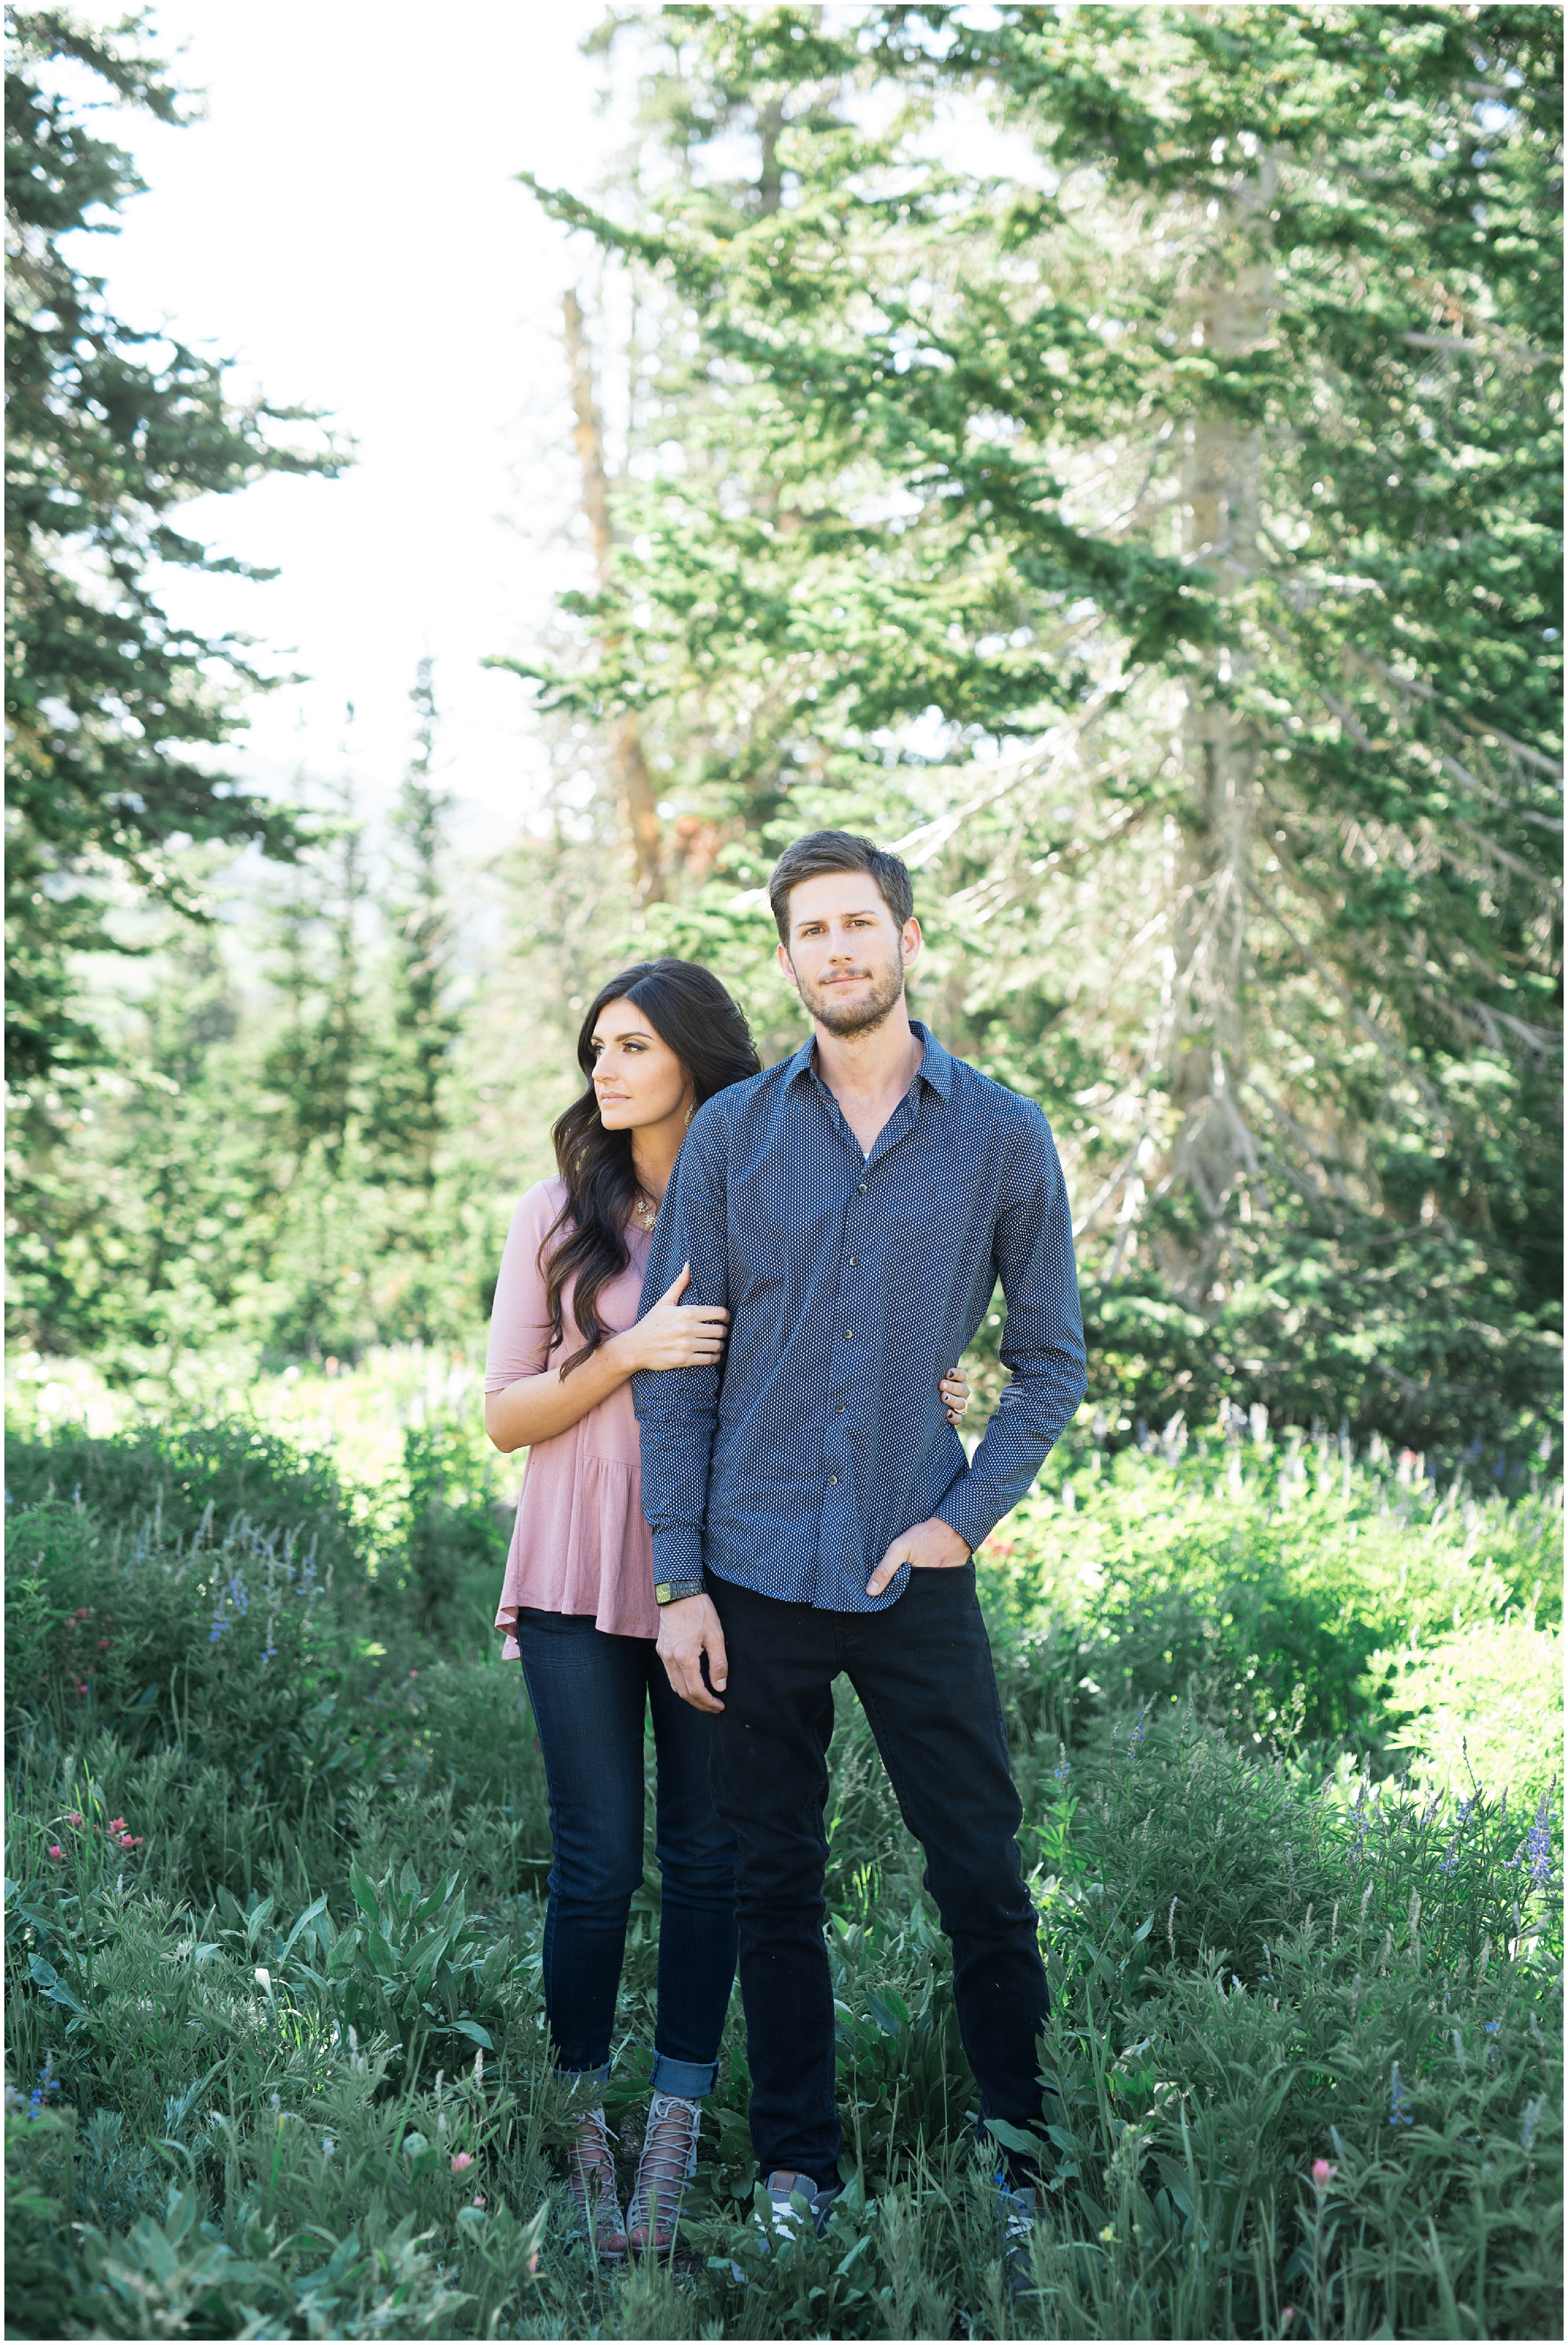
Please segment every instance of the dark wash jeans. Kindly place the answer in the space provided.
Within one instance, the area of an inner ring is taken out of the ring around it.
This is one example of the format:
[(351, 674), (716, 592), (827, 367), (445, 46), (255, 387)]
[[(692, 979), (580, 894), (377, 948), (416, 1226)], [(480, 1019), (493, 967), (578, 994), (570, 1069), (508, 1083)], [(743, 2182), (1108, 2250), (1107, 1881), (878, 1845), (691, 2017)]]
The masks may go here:
[[(741, 1977), (752, 2081), (751, 2131), (761, 2170), (800, 2170), (822, 2186), (835, 2182), (842, 2137), (835, 2109), (835, 2028), (830, 1969), (824, 1939), (827, 1749), (834, 1725), (832, 1681), (845, 1672), (862, 1700), (906, 1824), (926, 1851), (926, 1881), (953, 1949), (956, 2006), (964, 2047), (979, 2086), (982, 2114), (1037, 2131), (1042, 2102), (1036, 2041), (1048, 2013), (1048, 1990), (1015, 1838), (1022, 1809), (1011, 1779), (994, 1670), (971, 1565), (914, 1571), (895, 1606), (877, 1614), (838, 1613), (773, 1599), (708, 1576), (728, 1649), (729, 1681), (712, 1748), (715, 1803), (736, 1838)], [(1003, 2155), (1015, 2181), (1034, 2182), (1027, 2165)]]
[(553, 1851), (542, 1951), (546, 2012), (560, 2072), (607, 2079), (630, 1902), (643, 1880), (643, 1716), (651, 1708), (656, 1752), (656, 1852), (663, 1883), (653, 2090), (695, 2098), (711, 2090), (737, 1959), (733, 1841), (714, 1812), (709, 1781), (712, 1721), (674, 1696), (651, 1639), (603, 1634), (592, 1618), (521, 1609), (515, 1629), (548, 1778)]

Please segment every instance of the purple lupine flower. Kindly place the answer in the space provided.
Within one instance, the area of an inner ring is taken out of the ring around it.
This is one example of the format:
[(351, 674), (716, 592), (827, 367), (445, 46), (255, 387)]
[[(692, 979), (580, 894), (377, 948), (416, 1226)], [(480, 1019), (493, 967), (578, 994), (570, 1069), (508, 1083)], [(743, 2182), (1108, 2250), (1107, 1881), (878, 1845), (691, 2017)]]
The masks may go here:
[(1407, 2127), (1413, 2126), (1414, 2122), (1410, 2097), (1401, 2079), (1400, 2066), (1397, 2061), (1392, 2064), (1391, 2080), (1391, 2126), (1396, 2128), (1402, 2125)]
[(1147, 1734), (1148, 1713), (1152, 1707), (1151, 1702), (1141, 1702), (1128, 1741), (1128, 1753), (1129, 1761), (1135, 1756)]
[(1460, 1835), (1456, 1832), (1451, 1840), (1444, 1858), (1440, 1862), (1439, 1870), (1446, 1875), (1452, 1876), (1457, 1869), (1458, 1859), (1457, 1855)]
[(1543, 1792), (1524, 1843), (1524, 1853), (1529, 1860), (1532, 1887), (1538, 1890), (1545, 1888), (1551, 1880), (1553, 1850), (1553, 1837), (1552, 1832), (1553, 1808), (1550, 1790)]

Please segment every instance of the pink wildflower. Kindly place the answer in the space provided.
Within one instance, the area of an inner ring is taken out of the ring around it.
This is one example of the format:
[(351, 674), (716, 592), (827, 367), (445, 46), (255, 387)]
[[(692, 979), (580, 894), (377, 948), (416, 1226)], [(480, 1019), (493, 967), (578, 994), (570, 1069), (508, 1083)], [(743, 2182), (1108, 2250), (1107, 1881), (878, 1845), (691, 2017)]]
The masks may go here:
[(450, 2160), (451, 2170), (455, 2173), (460, 2173), (467, 2169), (473, 2162), (471, 2155), (466, 2152), (460, 2152), (452, 2155)]
[(63, 1847), (57, 1842), (49, 1845), (47, 1852), (48, 1856), (54, 1861), (64, 1861), (66, 1853)]
[(1314, 2161), (1311, 2171), (1311, 2177), (1315, 2188), (1320, 2194), (1325, 2192), (1337, 2172), (1337, 2167), (1327, 2159), (1320, 2157)]
[(121, 1817), (110, 1821), (106, 1828), (110, 1833), (117, 1833), (125, 1831), (126, 1827), (125, 1819)]
[(76, 1683), (76, 1690), (78, 1696), (86, 1697), (89, 1690), (86, 1680), (81, 1680)]
[(484, 2209), (488, 2204), (484, 2194), (479, 2192), (470, 2203), (476, 2208)]
[(69, 1824), (79, 1827), (83, 1824), (84, 1819), (79, 1812), (67, 1812), (66, 1820)]

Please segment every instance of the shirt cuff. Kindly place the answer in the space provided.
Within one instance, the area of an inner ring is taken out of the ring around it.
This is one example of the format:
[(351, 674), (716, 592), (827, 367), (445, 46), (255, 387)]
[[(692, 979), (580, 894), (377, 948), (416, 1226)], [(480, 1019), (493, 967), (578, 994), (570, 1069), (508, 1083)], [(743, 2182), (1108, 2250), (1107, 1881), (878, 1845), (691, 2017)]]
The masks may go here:
[(936, 1518), (947, 1523), (969, 1547), (972, 1554), (978, 1549), (1007, 1509), (1006, 1506), (997, 1507), (995, 1487), (970, 1474), (957, 1481), (936, 1510)]
[(654, 1584), (703, 1579), (702, 1533), (697, 1527), (678, 1524), (652, 1528), (653, 1573)]

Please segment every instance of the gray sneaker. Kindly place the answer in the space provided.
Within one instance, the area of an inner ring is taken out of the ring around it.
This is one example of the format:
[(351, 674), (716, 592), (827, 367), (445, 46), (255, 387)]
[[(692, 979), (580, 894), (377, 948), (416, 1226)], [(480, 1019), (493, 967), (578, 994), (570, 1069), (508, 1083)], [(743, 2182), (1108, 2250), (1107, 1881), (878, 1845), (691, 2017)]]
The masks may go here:
[(996, 2181), (997, 2209), (1003, 2234), (1003, 2269), (1008, 2290), (1015, 2298), (1033, 2291), (1036, 2285), (1033, 2253), (1033, 2236), (1038, 2213), (1037, 2195), (1033, 2188), (1012, 2188), (1000, 2174)]
[(819, 2188), (813, 2178), (796, 2171), (776, 2170), (768, 2175), (765, 2185), (772, 2207), (772, 2230), (781, 2238), (794, 2236), (808, 2213), (819, 2237), (824, 2232), (830, 2203), (840, 2194), (838, 2184)]

